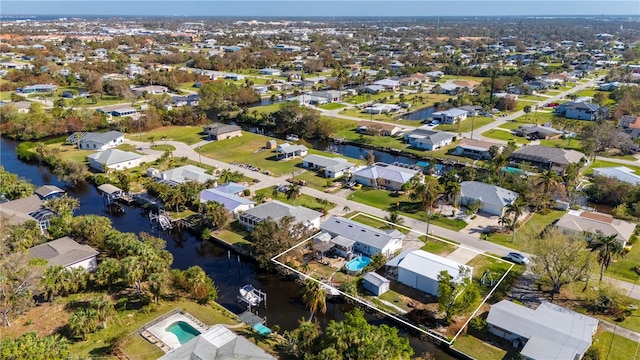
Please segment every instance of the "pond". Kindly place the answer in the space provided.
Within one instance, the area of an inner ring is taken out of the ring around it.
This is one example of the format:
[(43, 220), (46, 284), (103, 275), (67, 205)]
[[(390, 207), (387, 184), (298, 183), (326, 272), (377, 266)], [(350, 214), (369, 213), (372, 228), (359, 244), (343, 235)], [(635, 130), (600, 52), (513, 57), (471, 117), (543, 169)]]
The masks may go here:
[(421, 120), (419, 121), (427, 120), (431, 119), (432, 115), (436, 110), (435, 107), (431, 106), (433, 107), (429, 107), (410, 112), (402, 116), (402, 119), (407, 120)]

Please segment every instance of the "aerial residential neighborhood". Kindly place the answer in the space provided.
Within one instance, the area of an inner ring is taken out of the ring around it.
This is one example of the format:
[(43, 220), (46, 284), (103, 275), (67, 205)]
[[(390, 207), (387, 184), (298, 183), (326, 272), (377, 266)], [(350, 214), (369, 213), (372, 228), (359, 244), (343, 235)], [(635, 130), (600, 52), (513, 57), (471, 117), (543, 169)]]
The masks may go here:
[(65, 3), (3, 1), (0, 66), (0, 357), (10, 359), (538, 359), (636, 359), (640, 345), (640, 244), (640, 29), (636, 3), (592, 1), (573, 8), (562, 1), (543, 11), (522, 2), (479, 3), (456, 0), (447, 3), (398, 1), (325, 3), (257, 2), (182, 2), (179, 11), (168, 2), (100, 2)]

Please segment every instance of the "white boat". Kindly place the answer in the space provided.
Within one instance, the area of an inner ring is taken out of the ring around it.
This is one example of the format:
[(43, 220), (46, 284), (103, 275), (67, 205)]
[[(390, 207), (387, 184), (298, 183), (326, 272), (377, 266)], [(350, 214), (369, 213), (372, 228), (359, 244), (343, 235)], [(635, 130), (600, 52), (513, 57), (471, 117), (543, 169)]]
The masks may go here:
[(266, 295), (259, 290), (254, 288), (252, 285), (246, 285), (239, 289), (240, 299), (245, 302), (251, 306), (257, 306), (265, 299)]

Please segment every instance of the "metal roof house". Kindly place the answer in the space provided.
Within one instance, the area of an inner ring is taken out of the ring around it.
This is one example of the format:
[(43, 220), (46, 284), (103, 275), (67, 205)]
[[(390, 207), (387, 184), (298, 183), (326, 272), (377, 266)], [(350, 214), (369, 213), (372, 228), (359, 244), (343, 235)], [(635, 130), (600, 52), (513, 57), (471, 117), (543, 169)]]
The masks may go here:
[(207, 174), (205, 169), (191, 165), (187, 165), (179, 167), (173, 169), (167, 170), (156, 175), (155, 176), (158, 181), (165, 182), (171, 185), (177, 185), (189, 181), (194, 181), (204, 183), (210, 180), (217, 180), (217, 177), (212, 175)]
[[(88, 150), (95, 150), (99, 151), (118, 146), (119, 145), (124, 142), (125, 134), (118, 131), (110, 131), (102, 133), (94, 133), (90, 132), (86, 133), (81, 133), (78, 135), (73, 135), (68, 138), (67, 141), (71, 141), (78, 144), (79, 149)], [(80, 136), (80, 140), (77, 142), (68, 139), (71, 139), (76, 136)]]
[(197, 336), (186, 343), (162, 356), (158, 360), (180, 360), (187, 359), (210, 360), (245, 359), (266, 360), (275, 360), (276, 358), (266, 352), (255, 344), (243, 337), (237, 335), (223, 325), (219, 324), (213, 326), (203, 333)]
[(332, 237), (332, 243), (338, 236), (354, 241), (353, 250), (355, 252), (361, 253), (370, 257), (379, 253), (387, 257), (389, 257), (402, 248), (402, 243), (405, 235), (397, 230), (381, 230), (346, 218), (335, 216), (331, 216), (320, 227), (322, 231), (329, 233)]
[(433, 120), (437, 120), (443, 123), (448, 124), (455, 124), (466, 119), (468, 114), (466, 110), (456, 108), (452, 108), (447, 110), (435, 112), (431, 115)]
[(216, 187), (215, 190), (228, 194), (232, 194), (240, 196), (244, 193), (244, 190), (248, 189), (248, 187), (243, 185), (232, 182), (227, 182)]
[(65, 237), (61, 238), (33, 247), (29, 249), (29, 259), (39, 258), (47, 260), (49, 266), (62, 266), (67, 269), (77, 268), (80, 267), (90, 272), (95, 270), (97, 266), (96, 256), (100, 253), (88, 245), (81, 245), (66, 235)]
[(481, 211), (494, 215), (502, 216), (506, 206), (514, 202), (519, 195), (514, 192), (501, 187), (480, 182), (474, 181), (465, 181), (460, 183), (460, 203), (465, 206), (467, 206), (476, 201), (481, 201)]
[(452, 143), (454, 139), (454, 135), (453, 134), (441, 131), (435, 131), (423, 126), (416, 129), (405, 135), (405, 140), (412, 146), (416, 148), (433, 151), (448, 145)]
[(142, 159), (141, 155), (132, 152), (124, 151), (117, 149), (109, 149), (86, 156), (88, 157), (90, 167), (98, 171), (117, 170), (121, 170), (136, 167), (140, 165)]
[(282, 159), (286, 159), (298, 156), (306, 156), (308, 151), (307, 147), (303, 145), (292, 145), (288, 143), (284, 143), (277, 146), (276, 151), (276, 157)]
[(369, 272), (364, 275), (363, 280), (363, 287), (370, 292), (376, 296), (380, 296), (389, 290), (391, 281), (388, 279), (374, 272)]
[(503, 300), (491, 307), (487, 318), (488, 330), (498, 336), (511, 341), (515, 348), (524, 345), (520, 353), (525, 359), (538, 360), (551, 360), (580, 359), (586, 351), (592, 344), (592, 338), (598, 328), (598, 320), (593, 318), (547, 302), (543, 302), (534, 310), (507, 300)]
[(203, 203), (212, 202), (216, 202), (221, 204), (230, 212), (234, 214), (244, 211), (248, 210), (254, 207), (255, 202), (245, 198), (236, 195), (223, 192), (216, 189), (205, 189), (200, 192), (200, 202)]
[(258, 224), (268, 218), (277, 221), (286, 216), (291, 216), (295, 218), (297, 223), (305, 224), (309, 228), (319, 228), (322, 213), (316, 211), (302, 206), (293, 206), (276, 200), (272, 200), (252, 208), (239, 214), (238, 219), (250, 232)]
[(614, 178), (620, 181), (629, 183), (635, 186), (640, 184), (640, 176), (636, 175), (633, 170), (624, 166), (617, 167), (611, 167), (597, 168), (593, 168), (593, 176), (604, 176)]
[(473, 269), (468, 266), (440, 256), (421, 250), (415, 250), (413, 251), (405, 251), (400, 254), (388, 262), (387, 266), (397, 268), (397, 280), (401, 283), (434, 296), (438, 296), (438, 277), (442, 271), (446, 271), (455, 279), (462, 280), (460, 272), (461, 267), (468, 269), (470, 277)]
[(419, 172), (418, 170), (396, 166), (384, 163), (377, 163), (355, 172), (355, 181), (366, 186), (377, 187), (381, 182), (387, 189), (396, 190), (400, 190), (404, 184), (408, 182), (413, 176)]
[(334, 179), (343, 176), (346, 170), (353, 168), (355, 164), (347, 161), (346, 159), (340, 158), (331, 158), (319, 155), (312, 154), (303, 158), (303, 166), (311, 170), (323, 171), (324, 177)]
[(34, 193), (39, 196), (41, 200), (46, 200), (59, 196), (64, 195), (65, 191), (54, 185), (43, 185), (35, 190)]

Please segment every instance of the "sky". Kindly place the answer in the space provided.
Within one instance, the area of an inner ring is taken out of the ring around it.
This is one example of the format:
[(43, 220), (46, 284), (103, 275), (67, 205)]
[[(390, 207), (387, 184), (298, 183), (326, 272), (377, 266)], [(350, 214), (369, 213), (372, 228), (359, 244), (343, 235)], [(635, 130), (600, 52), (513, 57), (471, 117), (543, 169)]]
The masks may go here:
[(640, 16), (640, 0), (564, 0), (550, 1), (504, 0), (363, 0), (324, 1), (318, 0), (143, 0), (0, 0), (0, 15), (49, 15), (72, 16), (90, 15), (113, 16), (215, 16), (238, 17), (313, 17), (317, 16), (330, 17), (354, 16), (359, 17), (382, 16), (527, 16), (538, 15), (569, 16), (574, 15), (621, 15)]

